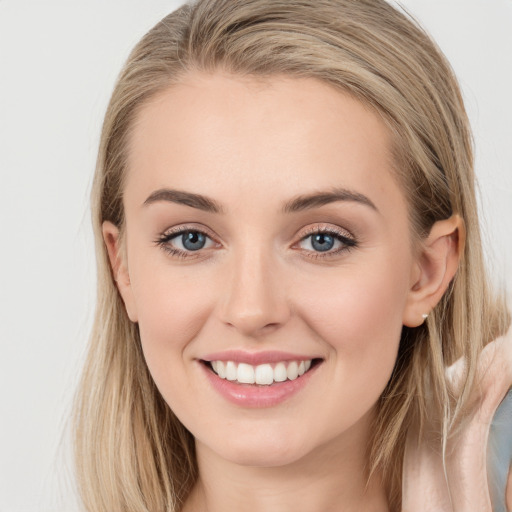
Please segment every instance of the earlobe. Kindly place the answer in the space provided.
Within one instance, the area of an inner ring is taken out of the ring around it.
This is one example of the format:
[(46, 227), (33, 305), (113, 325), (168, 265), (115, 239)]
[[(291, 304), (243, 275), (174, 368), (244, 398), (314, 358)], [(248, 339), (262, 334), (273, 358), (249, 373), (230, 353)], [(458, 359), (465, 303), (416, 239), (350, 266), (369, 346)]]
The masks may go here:
[(108, 252), (109, 259), (113, 277), (117, 287), (125, 305), (126, 310), (129, 317), (132, 322), (138, 322), (137, 318), (130, 278), (127, 266), (126, 257), (123, 253), (121, 238), (120, 229), (111, 222), (105, 221), (102, 225), (102, 229), (103, 239)]
[(441, 299), (455, 275), (464, 250), (465, 238), (465, 229), (463, 219), (458, 215), (454, 215), (448, 219), (434, 223), (428, 237), (424, 241), (417, 258), (416, 267), (405, 309), (404, 308), (403, 324), (409, 327), (416, 327), (422, 324), (426, 317)]

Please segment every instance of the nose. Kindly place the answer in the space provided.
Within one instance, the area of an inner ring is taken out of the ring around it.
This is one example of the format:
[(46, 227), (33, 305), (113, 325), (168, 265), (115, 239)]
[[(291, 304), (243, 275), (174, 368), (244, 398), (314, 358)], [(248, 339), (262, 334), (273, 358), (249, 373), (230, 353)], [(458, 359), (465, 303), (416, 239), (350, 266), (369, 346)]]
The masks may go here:
[(287, 322), (290, 316), (290, 312), (283, 275), (279, 270), (277, 263), (270, 254), (265, 255), (262, 250), (256, 251), (247, 250), (244, 256), (231, 260), (229, 264), (228, 277), (223, 286), (223, 298), (220, 309), (220, 318), (222, 322), (234, 328), (243, 335), (256, 338), (275, 330)]

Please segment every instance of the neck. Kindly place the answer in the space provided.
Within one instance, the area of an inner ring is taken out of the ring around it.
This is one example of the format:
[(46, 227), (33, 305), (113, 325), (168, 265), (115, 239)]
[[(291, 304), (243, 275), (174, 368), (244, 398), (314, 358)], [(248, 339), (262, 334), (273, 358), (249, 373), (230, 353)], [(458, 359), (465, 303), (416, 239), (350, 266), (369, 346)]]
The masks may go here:
[(368, 438), (366, 430), (359, 425), (338, 438), (316, 448), (314, 452), (306, 455), (292, 463), (275, 467), (257, 467), (243, 466), (221, 458), (206, 446), (196, 441), (196, 447), (200, 477), (182, 512), (226, 512), (226, 510), (236, 510), (246, 512), (258, 512), (270, 510), (274, 512), (287, 512), (293, 510), (304, 512), (333, 512), (372, 511), (385, 512), (389, 511), (383, 485), (379, 475), (374, 475), (368, 482), (368, 469), (366, 447)]

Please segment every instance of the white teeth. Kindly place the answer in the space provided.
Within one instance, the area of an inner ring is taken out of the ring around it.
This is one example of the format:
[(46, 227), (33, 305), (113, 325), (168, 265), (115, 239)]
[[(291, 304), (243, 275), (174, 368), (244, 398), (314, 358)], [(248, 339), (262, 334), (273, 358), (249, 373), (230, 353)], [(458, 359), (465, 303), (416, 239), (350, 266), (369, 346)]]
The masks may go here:
[(279, 362), (273, 367), (268, 363), (255, 366), (250, 365), (246, 363), (236, 363), (232, 361), (218, 361), (210, 361), (211, 366), (216, 374), (221, 378), (245, 384), (272, 385), (275, 382), (283, 382), (287, 380), (294, 380), (301, 376), (311, 368), (312, 360), (284, 362)]
[(287, 372), (287, 376), (289, 380), (295, 380), (298, 376), (298, 367), (297, 363), (294, 361), (288, 365)]
[(237, 367), (234, 362), (230, 361), (228, 361), (225, 368), (226, 374), (226, 379), (232, 381), (237, 380)]
[(220, 361), (217, 361), (217, 367), (216, 371), (219, 376), (220, 377), (224, 379), (226, 375), (225, 374), (225, 367), (224, 362)]
[(243, 363), (239, 363), (237, 371), (237, 378), (238, 382), (242, 383), (253, 384), (255, 383), (255, 373), (254, 368), (250, 365)]
[(284, 363), (280, 362), (275, 366), (274, 371), (274, 380), (277, 382), (283, 382), (287, 380), (287, 372), (286, 367)]
[(274, 373), (272, 367), (268, 364), (263, 364), (256, 367), (255, 376), (255, 380), (256, 384), (263, 385), (269, 385), (273, 383), (274, 377)]

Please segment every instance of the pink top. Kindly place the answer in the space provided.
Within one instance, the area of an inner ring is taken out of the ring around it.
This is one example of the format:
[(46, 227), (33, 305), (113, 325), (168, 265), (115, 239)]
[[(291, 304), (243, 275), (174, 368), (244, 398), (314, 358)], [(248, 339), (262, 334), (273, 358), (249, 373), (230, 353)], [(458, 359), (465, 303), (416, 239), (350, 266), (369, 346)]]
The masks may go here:
[[(419, 444), (415, 441), (414, 430), (410, 433), (406, 446), (404, 465), (403, 492), (403, 512), (495, 512), (505, 510), (505, 484), (502, 485), (497, 497), (492, 480), (494, 457), (487, 457), (489, 434), (495, 413), (512, 385), (512, 328), (506, 335), (487, 345), (480, 356), (478, 375), (482, 383), (477, 389), (471, 419), (461, 432), (454, 439), (450, 439), (446, 451), (446, 474), (443, 468), (442, 457), (438, 449), (433, 448), (426, 432)], [(507, 446), (501, 452), (501, 457), (507, 459), (502, 462), (503, 472), (507, 471), (510, 465), (510, 451), (512, 431), (512, 422), (509, 418), (505, 423), (501, 420), (501, 436)], [(462, 360), (457, 362), (446, 370), (446, 374), (452, 388), (456, 392), (463, 364)], [(505, 405), (509, 405), (512, 394), (509, 394)], [(508, 496), (508, 510), (512, 507)], [(506, 474), (501, 478), (506, 482)], [(510, 483), (507, 492), (511, 492)]]

